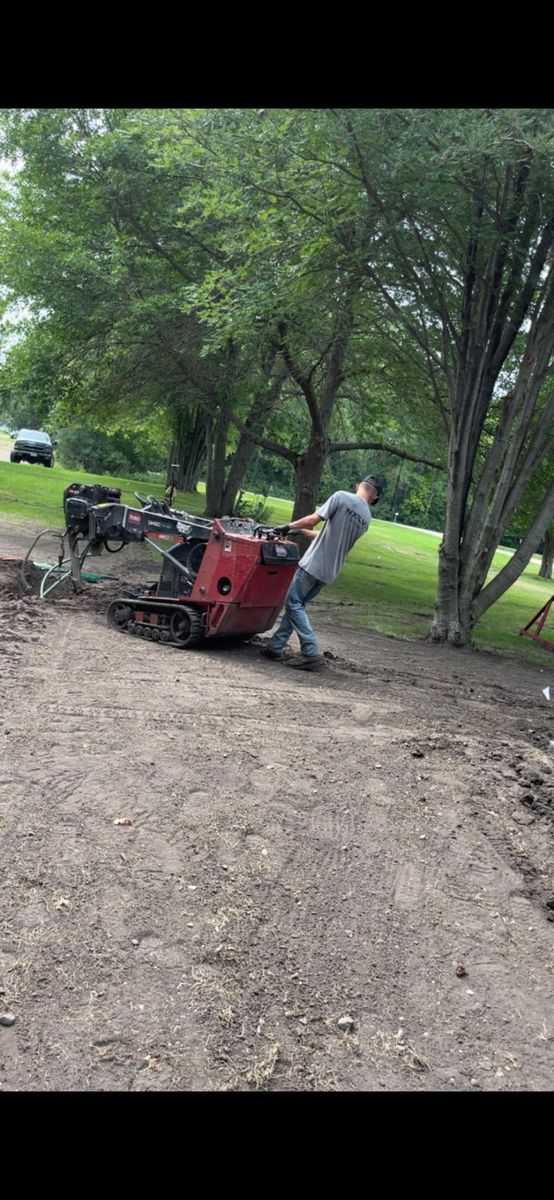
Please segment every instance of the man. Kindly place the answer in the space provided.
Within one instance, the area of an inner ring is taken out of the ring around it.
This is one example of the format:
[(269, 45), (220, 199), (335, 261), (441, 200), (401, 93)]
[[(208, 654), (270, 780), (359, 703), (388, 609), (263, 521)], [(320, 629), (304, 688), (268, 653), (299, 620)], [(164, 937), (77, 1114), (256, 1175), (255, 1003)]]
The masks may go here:
[(328, 584), (336, 579), (351, 548), (367, 529), (371, 519), (370, 505), (377, 503), (382, 490), (375, 476), (370, 475), (356, 486), (355, 495), (345, 491), (337, 491), (314, 513), (275, 530), (285, 536), (290, 532), (298, 530), (311, 530), (322, 521), (326, 522), (322, 532), (309, 534), (314, 540), (301, 559), (285, 600), (285, 612), (278, 628), (261, 652), (266, 657), (275, 661), (284, 661), (284, 648), (294, 631), (298, 634), (302, 656), (286, 664), (296, 669), (312, 671), (321, 669), (325, 663), (306, 612), (306, 605)]

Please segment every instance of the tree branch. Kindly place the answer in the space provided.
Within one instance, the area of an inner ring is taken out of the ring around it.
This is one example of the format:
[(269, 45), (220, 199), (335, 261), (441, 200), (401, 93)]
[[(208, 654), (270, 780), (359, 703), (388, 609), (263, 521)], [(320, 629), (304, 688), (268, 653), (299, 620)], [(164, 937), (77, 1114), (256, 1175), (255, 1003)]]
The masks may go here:
[(329, 453), (353, 450), (364, 449), (370, 449), (383, 451), (404, 459), (418, 463), (424, 464), (442, 471), (446, 469), (443, 463), (420, 456), (404, 450), (398, 447), (374, 441), (361, 441), (349, 443), (333, 442), (329, 444)]
[(298, 385), (304, 395), (315, 431), (320, 434), (324, 432), (322, 419), (317, 398), (311, 380), (312, 371), (307, 375), (298, 365), (292, 357), (285, 340), (285, 326), (283, 322), (279, 325), (280, 347), (284, 361), (291, 376)]

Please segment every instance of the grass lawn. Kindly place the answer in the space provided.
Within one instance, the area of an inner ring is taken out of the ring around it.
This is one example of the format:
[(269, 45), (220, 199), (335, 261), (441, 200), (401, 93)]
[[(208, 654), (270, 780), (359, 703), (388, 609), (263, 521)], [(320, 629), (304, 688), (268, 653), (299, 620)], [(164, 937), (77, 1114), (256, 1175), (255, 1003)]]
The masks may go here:
[[(323, 597), (354, 601), (354, 607), (343, 611), (352, 614), (348, 620), (399, 637), (425, 637), (433, 611), (440, 540), (437, 536), (373, 519), (369, 531), (354, 547), (337, 582), (323, 593)], [(549, 662), (548, 652), (518, 635), (518, 631), (554, 592), (554, 581), (539, 579), (537, 573), (540, 560), (535, 558), (518, 580), (484, 616), (474, 633), (475, 644), (481, 648), (542, 663)], [(499, 550), (494, 558), (489, 578), (493, 577), (508, 560), (509, 555)], [(550, 636), (554, 642), (554, 628)]]
[[(30, 519), (43, 526), (63, 524), (63, 491), (74, 481), (93, 483), (100, 482), (105, 485), (121, 487), (124, 502), (137, 505), (132, 492), (137, 489), (142, 495), (151, 494), (163, 498), (164, 482), (160, 476), (143, 480), (90, 475), (80, 471), (68, 470), (56, 465), (52, 468), (22, 463), (0, 462), (0, 514), (8, 517)], [(202, 498), (196, 497), (197, 504), (201, 507)]]
[[(368, 533), (355, 545), (338, 580), (324, 591), (320, 603), (324, 605), (339, 601), (352, 602), (333, 610), (339, 621), (371, 628), (383, 633), (405, 638), (425, 637), (433, 609), (440, 538), (428, 532), (422, 532), (374, 519)], [(98, 477), (56, 466), (52, 469), (0, 462), (0, 520), (26, 519), (41, 527), (59, 527), (63, 524), (62, 495), (65, 488), (76, 479), (82, 482), (100, 482), (121, 488), (123, 502), (135, 504), (134, 491), (163, 498), (164, 481), (161, 476), (137, 479)], [(477, 647), (546, 665), (554, 661), (547, 651), (518, 636), (518, 631), (554, 592), (554, 580), (540, 580), (537, 575), (539, 559), (535, 557), (517, 582), (484, 616), (474, 634)], [(175, 493), (175, 505), (193, 513), (202, 513), (205, 498), (200, 494)], [(276, 524), (285, 523), (290, 517), (292, 506), (289, 502), (270, 499), (268, 520)], [(507, 562), (507, 554), (499, 550), (493, 562), (491, 577)]]

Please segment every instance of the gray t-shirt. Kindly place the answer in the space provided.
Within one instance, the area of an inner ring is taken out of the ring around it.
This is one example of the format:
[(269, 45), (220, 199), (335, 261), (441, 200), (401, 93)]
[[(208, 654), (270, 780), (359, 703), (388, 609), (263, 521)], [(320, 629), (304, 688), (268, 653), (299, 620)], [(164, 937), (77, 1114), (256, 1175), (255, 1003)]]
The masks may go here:
[(371, 516), (368, 504), (357, 495), (344, 491), (337, 491), (320, 507), (316, 510), (326, 522), (324, 528), (312, 542), (299, 562), (299, 566), (323, 583), (331, 583), (336, 579), (351, 548), (358, 539), (369, 527)]

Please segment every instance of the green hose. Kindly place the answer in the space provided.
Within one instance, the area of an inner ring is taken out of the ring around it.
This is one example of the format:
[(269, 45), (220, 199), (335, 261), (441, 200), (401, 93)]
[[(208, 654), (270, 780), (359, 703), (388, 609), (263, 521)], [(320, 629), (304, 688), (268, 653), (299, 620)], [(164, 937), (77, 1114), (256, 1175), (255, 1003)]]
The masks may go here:
[[(81, 571), (81, 578), (88, 582), (98, 582), (106, 579), (111, 580), (116, 580), (116, 577), (112, 576), (106, 576), (101, 574), (89, 572)], [(44, 563), (33, 561), (32, 565), (42, 570), (52, 570), (55, 564)]]

